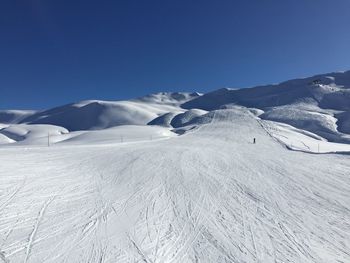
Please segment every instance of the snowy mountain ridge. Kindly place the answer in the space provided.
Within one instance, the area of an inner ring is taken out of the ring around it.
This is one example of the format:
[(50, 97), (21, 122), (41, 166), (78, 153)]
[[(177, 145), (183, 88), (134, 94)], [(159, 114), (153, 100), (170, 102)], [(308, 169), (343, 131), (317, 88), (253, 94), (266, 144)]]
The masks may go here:
[(302, 102), (306, 102), (320, 107), (341, 110), (349, 110), (350, 106), (349, 102), (350, 98), (350, 71), (341, 72), (319, 75), (302, 79), (296, 79), (272, 85), (259, 86), (251, 88), (241, 89), (230, 89), (226, 88), (218, 90), (205, 94), (199, 98), (190, 101), (183, 104), (183, 108), (191, 108), (195, 107), (210, 110), (218, 108), (223, 105), (230, 103), (234, 103), (248, 107), (254, 107), (263, 109), (286, 105), (290, 105)]
[(211, 110), (218, 109), (228, 104), (233, 104), (251, 108), (257, 108), (263, 111), (260, 116), (262, 119), (275, 121), (289, 124), (297, 128), (306, 130), (317, 134), (333, 142), (350, 142), (350, 131), (349, 127), (350, 119), (350, 71), (318, 75), (307, 78), (287, 81), (279, 84), (262, 86), (251, 88), (234, 90), (228, 89), (222, 89), (205, 94), (200, 97), (182, 104), (182, 107), (189, 109), (196, 108), (207, 110)]
[(112, 101), (88, 100), (65, 105), (42, 111), (0, 111), (0, 121), (2, 129), (0, 133), (0, 144), (18, 142), (12, 138), (27, 138), (21, 133), (14, 133), (17, 129), (9, 126), (21, 125), (20, 130), (26, 129), (29, 133), (35, 125), (40, 125), (43, 130), (48, 125), (47, 130), (41, 134), (53, 131), (51, 126), (59, 127), (54, 134), (61, 134), (64, 129), (67, 133), (100, 130), (127, 125), (153, 125), (167, 128), (182, 133), (194, 127), (210, 121), (211, 116), (208, 112), (233, 105), (249, 108), (261, 119), (290, 125), (295, 128), (309, 132), (327, 141), (350, 144), (350, 71), (341, 72), (318, 75), (312, 77), (291, 80), (277, 84), (241, 89), (233, 89), (225, 88), (204, 94), (180, 92), (163, 92), (149, 95), (127, 101)]

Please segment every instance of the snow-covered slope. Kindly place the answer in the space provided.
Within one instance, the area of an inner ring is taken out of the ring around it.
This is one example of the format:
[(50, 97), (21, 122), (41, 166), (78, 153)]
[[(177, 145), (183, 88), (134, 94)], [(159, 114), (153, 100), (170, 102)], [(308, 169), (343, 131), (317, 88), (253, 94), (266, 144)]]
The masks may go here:
[(5, 112), (0, 123), (0, 262), (179, 262), (300, 262), (311, 263), (350, 262), (350, 145), (349, 72), (322, 75), (306, 79), (289, 81), (281, 84), (240, 90), (224, 89), (203, 95), (184, 93), (160, 93), (128, 101), (84, 101), (39, 112)]
[(189, 109), (196, 108), (207, 110), (217, 109), (229, 104), (235, 104), (251, 108), (255, 108), (265, 111), (260, 116), (261, 118), (289, 124), (294, 126), (317, 134), (331, 141), (350, 143), (349, 130), (350, 90), (350, 71), (313, 76), (309, 78), (292, 80), (275, 85), (271, 85), (245, 89), (221, 89), (204, 95), (196, 99), (186, 102), (182, 106)]
[(48, 135), (52, 136), (66, 134), (69, 132), (65, 128), (57, 126), (49, 125), (30, 125), (20, 124), (18, 125), (14, 125), (4, 128), (0, 130), (0, 136), (7, 137), (9, 142), (19, 142), (22, 144), (29, 144), (34, 145), (39, 143), (41, 145), (47, 145)]
[(54, 146), (69, 145), (97, 145), (116, 144), (121, 144), (139, 142), (151, 142), (155, 140), (165, 139), (173, 137), (176, 137), (176, 134), (172, 132), (168, 128), (149, 126), (145, 126), (123, 125), (124, 126), (119, 126), (101, 130), (86, 131), (82, 131), (72, 132), (64, 136), (55, 136), (51, 138), (57, 144)]
[(152, 94), (142, 97), (141, 97), (132, 101), (144, 102), (154, 104), (160, 104), (164, 105), (164, 104), (168, 105), (179, 106), (179, 105), (196, 98), (200, 97), (203, 94), (195, 92), (191, 93), (183, 92), (162, 92), (160, 93)]
[(159, 93), (129, 101), (103, 101), (93, 100), (70, 104), (44, 111), (39, 112), (21, 120), (20, 123), (35, 124), (50, 124), (64, 127), (70, 131), (102, 129), (122, 125), (144, 125), (161, 115), (170, 112), (181, 111), (180, 105), (188, 100), (200, 96), (195, 93)]
[(63, 127), (71, 131), (103, 129), (123, 125), (157, 125), (167, 127), (180, 128), (189, 124), (196, 125), (196, 121), (202, 120), (199, 115), (204, 114), (199, 109), (208, 111), (234, 104), (256, 109), (262, 119), (277, 121), (314, 133), (330, 141), (344, 143), (350, 143), (350, 71), (313, 76), (309, 78), (286, 81), (280, 84), (263, 86), (246, 89), (222, 89), (202, 95), (197, 93), (174, 93), (166, 92), (153, 94), (129, 101), (83, 101), (39, 112), (17, 111), (0, 111), (0, 123), (50, 124)]
[(198, 117), (203, 115), (207, 113), (207, 111), (198, 109), (192, 109), (184, 112), (170, 112), (162, 115), (149, 122), (148, 125), (156, 125), (161, 126), (178, 128), (189, 124), (190, 122)]
[(4, 144), (8, 144), (16, 142), (16, 141), (1, 133), (0, 134), (0, 145)]
[(350, 110), (350, 71), (346, 72), (332, 73), (323, 75), (319, 75), (308, 78), (287, 81), (280, 84), (274, 85), (261, 86), (247, 89), (222, 89), (208, 93), (196, 99), (184, 103), (182, 107), (189, 108), (198, 108), (208, 110), (217, 109), (226, 104), (232, 103), (248, 107), (254, 107), (263, 109), (285, 105), (291, 105), (296, 103), (305, 102), (317, 105), (321, 108), (325, 108), (341, 110)]
[(172, 119), (171, 124), (172, 127), (176, 128), (184, 126), (189, 123), (196, 118), (203, 115), (207, 113), (207, 111), (196, 109), (192, 109), (182, 113), (181, 113), (177, 115)]
[(350, 134), (350, 111), (345, 111), (347, 112), (338, 113), (340, 114), (335, 115), (338, 120), (337, 122), (338, 128), (339, 131), (345, 133)]
[[(239, 105), (249, 108), (251, 112), (263, 119), (289, 124), (296, 128), (314, 133), (326, 140), (339, 143), (350, 143), (350, 71), (313, 76), (309, 78), (292, 80), (275, 85), (270, 85), (246, 89), (222, 89), (202, 95), (198, 93), (165, 92), (153, 94), (129, 101), (105, 101), (91, 100), (70, 104), (39, 112), (21, 111), (0, 111), (0, 127), (6, 125), (14, 126), (18, 123), (30, 125), (37, 124), (44, 124), (62, 127), (70, 132), (76, 131), (99, 130), (117, 126), (130, 125), (152, 125), (173, 128), (180, 134), (207, 122), (211, 109), (230, 108), (230, 105)], [(2, 133), (0, 144), (14, 141)]]
[(66, 145), (77, 145), (121, 143), (141, 141), (149, 141), (167, 138), (177, 136), (168, 128), (156, 126), (145, 126), (125, 125), (99, 130), (78, 131), (70, 132), (65, 128), (58, 126), (43, 124), (34, 124), (30, 125), (24, 124), (19, 124), (17, 125), (11, 125), (0, 130), (0, 146), (31, 146), (40, 147)]
[(5, 124), (18, 123), (23, 120), (23, 119), (36, 113), (36, 111), (28, 110), (0, 110), (0, 124)]
[(172, 121), (175, 116), (182, 113), (177, 111), (175, 112), (169, 112), (162, 115), (154, 119), (147, 124), (150, 125), (155, 125), (167, 127), (172, 127), (171, 124)]
[(208, 123), (179, 137), (130, 144), (117, 142), (106, 145), (77, 146), (68, 144), (52, 147), (23, 147), (1, 148), (0, 157), (0, 261), (7, 262), (230, 262), (298, 262), (312, 263), (349, 262), (350, 258), (350, 155), (318, 155), (289, 151), (272, 137), (258, 119), (249, 110), (242, 108), (228, 108), (208, 113), (197, 118), (212, 120)]
[(282, 123), (270, 121), (261, 122), (262, 125), (267, 132), (269, 134), (279, 142), (287, 147), (288, 149), (312, 153), (350, 153), (350, 144), (340, 143), (336, 143), (330, 142), (319, 136), (313, 133)]

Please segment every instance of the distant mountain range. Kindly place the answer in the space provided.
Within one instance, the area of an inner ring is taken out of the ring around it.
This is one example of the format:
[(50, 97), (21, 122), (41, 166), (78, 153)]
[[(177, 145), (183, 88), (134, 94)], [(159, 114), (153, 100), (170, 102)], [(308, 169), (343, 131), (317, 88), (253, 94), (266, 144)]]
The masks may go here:
[(317, 75), (309, 78), (290, 80), (279, 84), (240, 89), (220, 89), (206, 94), (177, 92), (171, 93), (158, 93), (127, 101), (108, 101), (92, 100), (79, 102), (41, 111), (0, 110), (0, 135), (6, 136), (8, 127), (20, 124), (27, 125), (48, 124), (61, 127), (69, 131), (94, 130), (99, 130), (121, 125), (155, 125), (173, 128), (178, 128), (203, 122), (203, 118), (210, 116), (210, 111), (234, 105), (238, 105), (249, 108), (262, 119), (285, 123), (316, 134), (330, 141), (346, 143), (350, 143), (350, 71)]

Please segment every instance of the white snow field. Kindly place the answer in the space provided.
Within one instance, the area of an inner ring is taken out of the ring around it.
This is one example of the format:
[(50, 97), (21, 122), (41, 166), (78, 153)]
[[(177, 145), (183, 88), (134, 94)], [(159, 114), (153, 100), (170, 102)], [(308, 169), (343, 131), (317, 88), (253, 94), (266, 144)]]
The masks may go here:
[(16, 110), (0, 110), (0, 262), (147, 262), (151, 263), (162, 262), (307, 262), (350, 262), (350, 70), (289, 81), (280, 84), (244, 89), (221, 89), (207, 94), (171, 92), (158, 93), (127, 101), (111, 101), (89, 100), (40, 111)]
[(31, 125), (19, 124), (17, 125), (11, 125), (0, 130), (0, 143), (3, 147), (16, 146), (24, 146), (39, 147), (57, 144), (81, 145), (94, 144), (104, 144), (120, 142), (127, 142), (146, 141), (171, 137), (176, 136), (169, 128), (154, 126), (146, 126), (128, 125), (118, 126), (101, 130), (91, 130), (70, 132), (64, 128), (59, 126), (39, 124)]
[(287, 147), (292, 150), (307, 152), (312, 153), (350, 153), (350, 144), (330, 142), (319, 136), (310, 132), (304, 130), (298, 129), (292, 126), (286, 124), (269, 121), (261, 122), (266, 130), (269, 134)]
[[(256, 117), (248, 109), (235, 107), (213, 111), (206, 116), (207, 124), (200, 125), (183, 135), (160, 140), (151, 140), (129, 143), (118, 142), (103, 144), (75, 145), (67, 143), (58, 143), (51, 147), (20, 146), (16, 147), (2, 146), (0, 150), (0, 262), (129, 262), (326, 262), (350, 262), (350, 154), (313, 154), (289, 150), (274, 138), (266, 127), (270, 124)], [(254, 137), (257, 141), (256, 145), (252, 143)]]

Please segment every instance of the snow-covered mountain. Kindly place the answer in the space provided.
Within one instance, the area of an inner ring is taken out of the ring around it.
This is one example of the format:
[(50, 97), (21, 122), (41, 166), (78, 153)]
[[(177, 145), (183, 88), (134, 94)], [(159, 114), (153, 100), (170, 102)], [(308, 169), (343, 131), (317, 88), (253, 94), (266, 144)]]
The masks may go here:
[[(42, 125), (40, 129), (44, 129), (43, 134), (50, 132), (55, 127), (61, 127), (69, 132), (98, 130), (125, 125), (150, 125), (166, 127), (170, 129), (176, 129), (180, 133), (209, 121), (211, 116), (209, 112), (221, 108), (237, 105), (249, 108), (256, 115), (261, 119), (288, 124), (295, 128), (309, 132), (331, 142), (340, 143), (350, 143), (350, 71), (319, 75), (307, 78), (287, 81), (279, 84), (240, 89), (220, 89), (203, 95), (198, 93), (167, 92), (154, 94), (127, 101), (109, 101), (91, 100), (74, 103), (42, 111), (0, 111), (0, 125), (4, 128), (10, 125), (22, 124), (19, 129), (11, 128), (0, 130), (0, 143), (17, 142), (13, 138), (24, 140), (26, 136), (22, 133), (12, 132), (25, 129), (29, 132), (34, 127), (26, 127), (26, 125)], [(56, 133), (60, 132), (60, 128), (54, 129)]]
[(22, 111), (2, 111), (0, 129), (0, 262), (185, 262), (304, 262), (313, 263), (350, 262), (350, 170), (349, 71), (290, 81), (276, 85), (237, 90), (223, 89), (202, 95), (195, 93), (160, 93), (128, 101), (85, 101), (38, 112)]
[(36, 113), (36, 111), (30, 110), (0, 110), (0, 124), (13, 124), (20, 123), (23, 119)]
[(64, 127), (70, 131), (103, 129), (115, 126), (126, 125), (143, 125), (163, 114), (175, 111), (179, 111), (179, 105), (198, 96), (196, 93), (180, 93), (160, 93), (151, 95), (128, 101), (110, 101), (90, 100), (66, 105), (43, 111), (38, 112), (20, 120), (19, 123), (34, 124), (50, 124)]
[(331, 141), (340, 142), (350, 142), (350, 131), (349, 127), (350, 119), (350, 71), (319, 75), (302, 79), (291, 80), (280, 84), (263, 86), (245, 89), (222, 89), (209, 93), (185, 103), (181, 106), (187, 109), (196, 108), (207, 110), (212, 110), (220, 108), (228, 104), (234, 104), (252, 108), (257, 108), (263, 111), (260, 116), (262, 119), (275, 121), (289, 124), (295, 127), (315, 133)]
[[(201, 95), (197, 93), (173, 92), (162, 92), (127, 101), (112, 101), (90, 100), (65, 105), (42, 111), (0, 111), (0, 144), (5, 144), (17, 142), (21, 144), (36, 144), (41, 141), (43, 145), (47, 137), (50, 133), (52, 142), (60, 142), (64, 140), (72, 142), (72, 138), (78, 136), (82, 138), (81, 134), (85, 131), (101, 130), (119, 126), (127, 126), (132, 129), (131, 134), (134, 134), (133, 139), (142, 137), (141, 133), (136, 131), (137, 129), (136, 125), (145, 125), (157, 119), (161, 116), (168, 114), (178, 115), (187, 111), (179, 106), (180, 105)], [(115, 136), (107, 136), (107, 138), (120, 140), (120, 132), (126, 129), (114, 129)], [(157, 131), (151, 128), (147, 129), (155, 133), (149, 136), (158, 137), (165, 132), (160, 127)], [(189, 121), (192, 115), (187, 113), (182, 119)], [(198, 110), (193, 116), (206, 113), (206, 111)], [(167, 123), (159, 123), (159, 126), (167, 126)], [(178, 117), (178, 123), (181, 123), (181, 117)], [(96, 133), (92, 133), (96, 136), (103, 136)], [(58, 139), (57, 135), (62, 135)], [(107, 134), (111, 134), (110, 130)], [(90, 137), (85, 135), (85, 138)]]
[(238, 104), (247, 107), (252, 107), (264, 109), (286, 105), (293, 105), (303, 103), (312, 104), (325, 109), (344, 110), (350, 110), (350, 71), (325, 74), (302, 79), (296, 79), (273, 85), (260, 86), (252, 88), (242, 89), (222, 89), (205, 94), (200, 97), (187, 102), (182, 105), (185, 108), (199, 108), (207, 110), (211, 110), (219, 108), (224, 105), (231, 103)]

